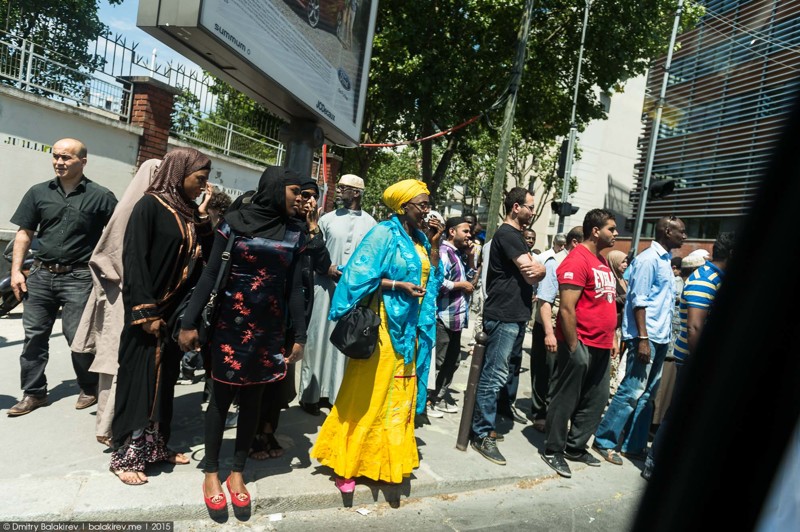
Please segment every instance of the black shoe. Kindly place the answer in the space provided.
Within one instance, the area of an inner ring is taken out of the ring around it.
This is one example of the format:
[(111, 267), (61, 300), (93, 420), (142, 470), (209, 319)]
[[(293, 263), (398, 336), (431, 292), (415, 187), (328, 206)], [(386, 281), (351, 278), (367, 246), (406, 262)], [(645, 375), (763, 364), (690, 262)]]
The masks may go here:
[(474, 439), (471, 443), (472, 448), (479, 452), (483, 457), (492, 462), (499, 465), (506, 465), (506, 460), (502, 454), (498, 450), (495, 439), (488, 436), (480, 439)]
[(503, 434), (499, 434), (495, 431), (491, 431), (488, 435), (492, 438), (497, 442), (503, 442), (504, 440), (504, 436)]
[(564, 452), (564, 458), (571, 461), (583, 463), (589, 466), (595, 467), (599, 467), (601, 465), (601, 461), (593, 456), (592, 454), (587, 451), (584, 451), (576, 453)]
[(567, 478), (571, 478), (571, 471), (564, 458), (563, 454), (559, 453), (547, 454), (542, 452), (541, 456), (544, 462), (546, 463), (561, 476)]
[(182, 369), (176, 384), (181, 385), (190, 385), (194, 384), (195, 380), (195, 375), (193, 370)]
[(502, 409), (498, 410), (498, 414), (517, 423), (522, 424), (527, 424), (529, 419), (520, 412), (514, 406), (511, 406), (507, 409)]
[(321, 413), (319, 403), (309, 403), (299, 402), (300, 406), (302, 410), (303, 410), (309, 414), (315, 416), (319, 416)]

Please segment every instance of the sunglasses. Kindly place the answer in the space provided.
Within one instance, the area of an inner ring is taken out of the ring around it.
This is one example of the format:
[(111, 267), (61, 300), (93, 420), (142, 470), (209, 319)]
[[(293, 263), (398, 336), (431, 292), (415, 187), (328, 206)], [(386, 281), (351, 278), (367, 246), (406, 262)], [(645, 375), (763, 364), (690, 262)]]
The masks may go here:
[(316, 200), (319, 196), (316, 194), (310, 191), (302, 191), (300, 194), (303, 199), (306, 200), (313, 198)]
[(416, 207), (420, 210), (423, 211), (429, 211), (431, 208), (431, 204), (428, 202), (419, 202), (421, 203), (408, 202), (407, 205), (412, 205)]

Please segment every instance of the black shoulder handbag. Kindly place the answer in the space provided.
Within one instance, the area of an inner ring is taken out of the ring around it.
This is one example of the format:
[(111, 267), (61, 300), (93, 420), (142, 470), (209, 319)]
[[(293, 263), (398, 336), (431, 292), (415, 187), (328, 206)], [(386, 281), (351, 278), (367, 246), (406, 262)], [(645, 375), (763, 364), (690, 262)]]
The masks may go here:
[(377, 344), (379, 327), (382, 322), (378, 314), (370, 308), (375, 294), (381, 292), (379, 287), (369, 298), (366, 305), (358, 304), (346, 314), (338, 319), (329, 339), (333, 345), (345, 355), (354, 359), (369, 359)]
[[(207, 344), (212, 326), (216, 321), (217, 307), (217, 296), (220, 290), (224, 289), (230, 269), (230, 254), (236, 235), (231, 230), (225, 250), (222, 254), (222, 262), (208, 301), (202, 311), (200, 323), (198, 327), (198, 339), (201, 345)], [(183, 317), (191, 299), (195, 286), (188, 291), (188, 292), (174, 312), (170, 320), (169, 330), (172, 331), (172, 337), (176, 342), (180, 333)]]

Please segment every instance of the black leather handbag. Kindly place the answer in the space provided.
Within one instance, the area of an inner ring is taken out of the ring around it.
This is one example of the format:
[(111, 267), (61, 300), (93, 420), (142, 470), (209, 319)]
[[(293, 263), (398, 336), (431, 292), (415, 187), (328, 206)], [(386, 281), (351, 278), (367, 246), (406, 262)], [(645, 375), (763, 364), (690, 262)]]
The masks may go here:
[(369, 298), (366, 305), (358, 304), (346, 314), (337, 320), (336, 324), (330, 336), (331, 343), (345, 355), (354, 359), (368, 359), (374, 351), (377, 344), (379, 328), (381, 320), (378, 314), (370, 308), (373, 298), (380, 292), (379, 288)]
[[(216, 278), (215, 283), (208, 300), (201, 313), (201, 319), (197, 329), (198, 333), (198, 340), (201, 345), (205, 345), (209, 339), (211, 330), (216, 321), (216, 316), (218, 308), (217, 300), (217, 296), (220, 290), (224, 289), (230, 269), (230, 254), (235, 238), (235, 234), (231, 230), (225, 250), (222, 254), (222, 260), (219, 271)], [(186, 310), (192, 297), (195, 287), (191, 288), (173, 313), (168, 324), (168, 331), (171, 331), (173, 340), (177, 342), (181, 329), (181, 323)]]

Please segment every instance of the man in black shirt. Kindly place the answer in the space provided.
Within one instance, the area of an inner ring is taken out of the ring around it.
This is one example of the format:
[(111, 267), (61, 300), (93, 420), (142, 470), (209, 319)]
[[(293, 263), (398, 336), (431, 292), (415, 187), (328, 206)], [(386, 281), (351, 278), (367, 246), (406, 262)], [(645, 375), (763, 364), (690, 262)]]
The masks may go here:
[[(47, 403), (47, 384), (45, 369), (49, 356), (49, 339), (58, 311), (62, 309), (62, 329), (67, 342), (71, 344), (92, 287), (88, 261), (117, 203), (113, 193), (89, 180), (82, 174), (88, 158), (86, 147), (77, 139), (65, 138), (56, 142), (52, 149), (55, 179), (35, 185), (26, 193), (11, 220), (19, 229), (15, 238), (11, 270), (12, 288), (19, 301), (24, 299), (23, 322), (25, 337), (20, 363), (23, 398), (7, 412), (10, 417), (24, 415)], [(96, 403), (97, 374), (89, 372), (93, 355), (72, 353), (73, 365), (81, 391), (75, 409), (84, 409)], [(23, 259), (29, 248), (36, 230), (39, 243), (36, 259), (27, 279), (21, 271)]]
[(483, 327), (488, 337), (482, 368), (476, 391), (476, 400), (472, 424), (472, 447), (490, 461), (505, 466), (506, 460), (497, 448), (495, 426), (499, 391), (507, 383), (509, 370), (509, 360), (515, 351), (521, 352), (526, 326), (532, 314), (533, 284), (545, 277), (545, 268), (531, 256), (522, 232), (534, 217), (534, 197), (525, 188), (515, 187), (508, 192), (504, 201), (506, 214), (504, 222), (496, 231), (491, 241), (491, 253), (484, 265), (488, 268), (486, 295), (483, 312)]

